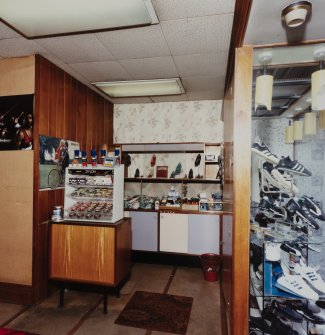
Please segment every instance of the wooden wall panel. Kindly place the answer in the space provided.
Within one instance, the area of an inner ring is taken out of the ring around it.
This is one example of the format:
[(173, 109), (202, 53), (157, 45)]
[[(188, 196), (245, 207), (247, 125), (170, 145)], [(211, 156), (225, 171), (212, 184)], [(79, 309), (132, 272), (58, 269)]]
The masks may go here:
[(113, 120), (113, 105), (90, 89), (41, 56), (36, 55), (36, 63), (34, 130), (35, 153), (34, 164), (34, 245), (34, 281), (38, 283), (34, 293), (36, 301), (40, 301), (46, 297), (46, 286), (40, 283), (47, 283), (47, 277), (42, 269), (47, 268), (46, 259), (38, 255), (47, 245), (47, 240), (41, 238), (42, 234), (39, 230), (40, 225), (50, 220), (54, 205), (63, 205), (64, 199), (64, 190), (39, 191), (39, 144), (38, 135), (44, 135), (51, 136), (79, 142), (82, 149), (87, 149), (88, 159), (92, 146), (98, 150), (103, 143), (112, 144)]
[(35, 90), (35, 56), (28, 56), (30, 57), (12, 58), (0, 59), (0, 72), (1, 76), (0, 85), (0, 96), (6, 96), (28, 94), (34, 94)]
[(224, 121), (225, 169), (226, 173), (225, 177), (224, 198), (233, 202), (232, 215), (223, 218), (223, 232), (229, 231), (231, 239), (223, 235), (224, 247), (225, 252), (222, 277), (222, 289), (229, 315), (230, 335), (248, 335), (249, 287), (249, 235), (250, 213), (250, 169), (251, 157), (250, 153), (251, 143), (251, 109), (252, 103), (251, 99), (252, 83), (252, 47), (244, 47), (236, 50), (236, 56), (234, 78), (226, 93), (224, 105)]
[(1, 229), (0, 240), (0, 282), (27, 285), (32, 285), (32, 234), (33, 228), (32, 224), (33, 220), (33, 167), (34, 153), (31, 151), (2, 151), (0, 154), (0, 182), (1, 186), (0, 191), (0, 225)]

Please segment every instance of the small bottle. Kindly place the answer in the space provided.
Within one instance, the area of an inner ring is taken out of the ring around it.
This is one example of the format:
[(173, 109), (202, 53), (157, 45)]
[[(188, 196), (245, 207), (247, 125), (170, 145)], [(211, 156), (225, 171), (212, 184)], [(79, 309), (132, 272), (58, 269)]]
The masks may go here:
[(97, 151), (94, 149), (92, 149), (91, 152), (91, 165), (94, 167), (98, 166), (97, 165)]
[(87, 155), (86, 150), (82, 150), (82, 165), (83, 167), (87, 167)]
[(80, 163), (80, 150), (74, 150), (74, 154), (73, 165), (74, 166), (78, 167)]
[(101, 158), (100, 162), (101, 160), (101, 165), (104, 165), (106, 156), (106, 151), (107, 150), (103, 149), (101, 151)]

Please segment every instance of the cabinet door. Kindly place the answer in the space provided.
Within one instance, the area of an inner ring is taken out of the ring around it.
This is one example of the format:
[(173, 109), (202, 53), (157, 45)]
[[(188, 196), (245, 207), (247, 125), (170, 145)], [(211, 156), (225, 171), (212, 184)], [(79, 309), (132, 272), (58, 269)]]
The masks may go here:
[(154, 212), (130, 212), (130, 216), (132, 219), (132, 250), (154, 251), (158, 251), (158, 213)]
[(85, 226), (58, 224), (51, 224), (51, 248), (50, 271), (50, 278), (74, 280), (84, 282), (114, 284), (114, 271), (115, 229), (111, 227), (105, 227)]
[(188, 216), (185, 214), (162, 213), (160, 216), (160, 251), (176, 252), (183, 253), (187, 253), (188, 249)]
[(189, 239), (188, 244), (188, 253), (193, 254), (214, 253), (219, 254), (219, 215), (200, 215), (192, 214), (194, 215), (188, 215), (189, 234), (188, 232)]

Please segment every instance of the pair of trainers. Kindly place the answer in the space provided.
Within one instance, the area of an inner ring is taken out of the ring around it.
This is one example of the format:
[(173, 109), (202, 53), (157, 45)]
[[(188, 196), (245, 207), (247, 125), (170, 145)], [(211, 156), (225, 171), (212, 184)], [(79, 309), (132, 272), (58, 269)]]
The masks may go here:
[(252, 152), (256, 154), (262, 158), (267, 162), (274, 165), (277, 170), (282, 171), (286, 171), (295, 174), (305, 176), (312, 176), (311, 172), (307, 169), (300, 163), (296, 160), (291, 160), (290, 156), (279, 158), (269, 150), (267, 146), (262, 142), (255, 142), (252, 146)]
[(319, 230), (319, 225), (316, 220), (317, 219), (325, 220), (325, 216), (323, 211), (317, 204), (313, 199), (306, 196), (302, 196), (301, 198), (294, 197), (288, 201), (285, 207), (290, 217), (296, 215), (306, 224), (316, 230)]
[[(297, 248), (296, 246), (294, 247), (288, 243), (283, 243), (280, 247), (281, 266), (284, 273), (299, 276), (304, 279), (313, 290), (322, 294), (325, 294), (325, 283), (321, 277), (317, 272), (317, 267), (307, 266), (305, 259), (302, 254), (302, 250)], [(319, 300), (317, 299), (311, 299), (314, 300)]]
[(267, 189), (270, 190), (270, 188), (275, 187), (279, 189), (281, 193), (298, 194), (299, 191), (297, 187), (294, 183), (292, 176), (280, 171), (270, 163), (269, 162), (265, 162), (262, 169), (261, 173), (262, 177), (262, 185), (266, 185)]

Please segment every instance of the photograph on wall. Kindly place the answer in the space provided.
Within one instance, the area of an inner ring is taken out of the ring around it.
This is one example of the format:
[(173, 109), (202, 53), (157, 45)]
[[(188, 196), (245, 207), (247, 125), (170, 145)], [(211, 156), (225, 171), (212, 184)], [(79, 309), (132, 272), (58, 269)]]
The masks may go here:
[(30, 94), (31, 95), (21, 95), (0, 97), (0, 151), (7, 150), (33, 150), (33, 104), (34, 96)]
[(39, 136), (40, 150), (40, 156), (39, 160), (40, 168), (40, 189), (55, 189), (64, 187), (65, 170), (69, 165), (72, 161), (74, 156), (74, 150), (79, 150), (80, 146), (78, 142), (42, 135)]

